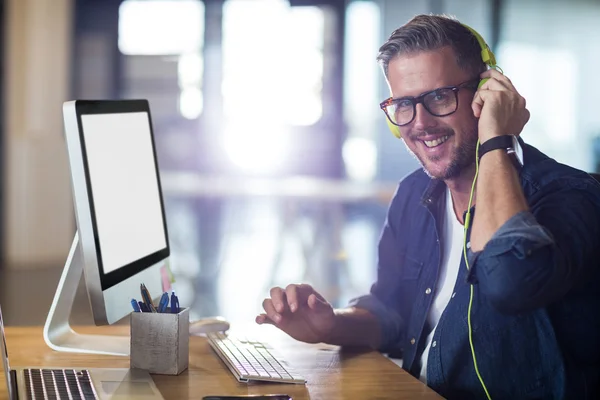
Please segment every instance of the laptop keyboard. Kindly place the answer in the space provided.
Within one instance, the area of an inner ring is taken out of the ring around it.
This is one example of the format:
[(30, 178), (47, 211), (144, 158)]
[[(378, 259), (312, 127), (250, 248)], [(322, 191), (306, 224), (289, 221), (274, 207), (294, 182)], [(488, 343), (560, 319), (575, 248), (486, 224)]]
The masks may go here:
[(89, 372), (85, 370), (59, 369), (25, 369), (23, 371), (29, 400), (48, 399), (60, 399), (79, 400), (98, 399), (90, 379)]

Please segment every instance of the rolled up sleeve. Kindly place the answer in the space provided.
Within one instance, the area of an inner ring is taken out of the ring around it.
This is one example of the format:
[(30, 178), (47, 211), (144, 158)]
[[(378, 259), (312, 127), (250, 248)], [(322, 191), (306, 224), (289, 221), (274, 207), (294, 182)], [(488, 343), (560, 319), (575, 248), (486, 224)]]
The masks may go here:
[(396, 350), (398, 343), (401, 343), (401, 338), (404, 326), (403, 320), (399, 314), (384, 304), (373, 294), (368, 294), (354, 299), (349, 302), (349, 306), (364, 309), (370, 312), (379, 320), (381, 332), (381, 344), (379, 350), (383, 352), (388, 352)]
[(589, 277), (595, 267), (598, 257), (598, 246), (597, 239), (600, 235), (600, 198), (598, 186), (581, 184), (576, 187), (546, 195), (528, 211), (518, 213), (508, 220), (493, 236), (482, 251), (474, 253), (469, 251), (467, 256), (472, 267), (467, 278), (471, 283), (479, 285), (482, 292), (499, 311), (509, 314), (514, 314), (545, 306), (560, 299), (574, 287), (583, 282)]

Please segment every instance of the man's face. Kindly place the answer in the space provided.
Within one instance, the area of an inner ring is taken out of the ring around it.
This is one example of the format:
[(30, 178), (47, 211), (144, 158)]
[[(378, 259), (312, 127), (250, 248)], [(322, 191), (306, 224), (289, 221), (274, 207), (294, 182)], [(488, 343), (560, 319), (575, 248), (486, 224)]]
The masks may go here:
[[(474, 90), (467, 88), (461, 88), (458, 93), (458, 108), (455, 113), (442, 117), (433, 116), (420, 103), (416, 107), (415, 119), (407, 125), (400, 127), (403, 139), (409, 151), (419, 160), (427, 174), (434, 178), (445, 180), (458, 177), (465, 169), (474, 163), (477, 138), (477, 120), (474, 116), (471, 106)], [(439, 50), (399, 56), (390, 61), (388, 68), (388, 79), (393, 98), (418, 95), (445, 86), (455, 86), (478, 77), (470, 76), (457, 65), (453, 50), (448, 47)]]

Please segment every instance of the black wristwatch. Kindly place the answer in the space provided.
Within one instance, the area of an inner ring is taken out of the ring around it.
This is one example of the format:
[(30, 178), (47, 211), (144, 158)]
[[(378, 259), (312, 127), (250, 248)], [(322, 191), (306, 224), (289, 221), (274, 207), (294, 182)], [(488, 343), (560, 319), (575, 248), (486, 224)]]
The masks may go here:
[(481, 144), (478, 151), (480, 161), (484, 154), (490, 151), (498, 149), (503, 149), (511, 158), (515, 164), (516, 167), (519, 168), (523, 165), (517, 152), (517, 148), (519, 148), (519, 145), (517, 137), (513, 135), (503, 135), (501, 136), (497, 136), (490, 139)]

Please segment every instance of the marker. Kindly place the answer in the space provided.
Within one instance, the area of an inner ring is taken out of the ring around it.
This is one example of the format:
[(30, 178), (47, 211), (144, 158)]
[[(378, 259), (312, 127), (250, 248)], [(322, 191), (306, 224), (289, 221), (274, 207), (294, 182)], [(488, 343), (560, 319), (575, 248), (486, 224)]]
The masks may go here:
[(138, 304), (141, 312), (149, 312), (149, 310), (146, 305), (146, 304), (141, 301), (138, 301)]
[(131, 304), (134, 311), (135, 312), (141, 312), (140, 308), (137, 301), (135, 299), (131, 299)]
[(164, 292), (159, 302), (158, 308), (158, 312), (160, 313), (164, 313), (168, 305), (169, 301), (169, 297), (167, 292)]
[(171, 297), (171, 313), (179, 313), (179, 303), (178, 299), (173, 290)]

